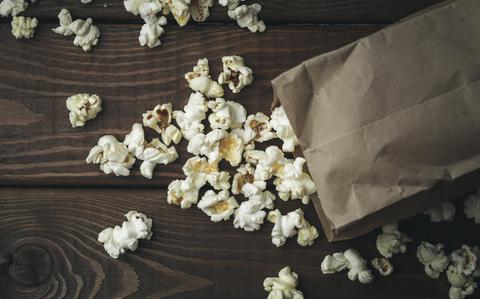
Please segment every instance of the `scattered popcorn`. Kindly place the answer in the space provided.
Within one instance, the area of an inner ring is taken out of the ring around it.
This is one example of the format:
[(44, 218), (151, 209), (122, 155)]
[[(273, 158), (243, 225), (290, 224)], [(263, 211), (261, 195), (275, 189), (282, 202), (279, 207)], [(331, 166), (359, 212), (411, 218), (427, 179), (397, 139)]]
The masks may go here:
[(70, 97), (66, 100), (66, 107), (69, 111), (69, 119), (71, 124), (73, 128), (78, 127), (83, 127), (87, 121), (96, 118), (97, 114), (102, 110), (102, 103), (101, 99), (97, 95), (83, 94), (78, 94)]
[(208, 174), (207, 174), (206, 178), (209, 184), (216, 190), (226, 190), (230, 189), (230, 181), (229, 183), (230, 177), (230, 173), (226, 171), (223, 171), (219, 172), (215, 172)]
[(263, 181), (268, 180), (273, 176), (277, 176), (283, 172), (283, 168), (286, 160), (282, 151), (276, 146), (268, 146), (263, 155), (257, 152), (253, 153), (258, 156), (258, 163), (256, 167), (254, 176), (255, 180), (259, 180)]
[(128, 176), (130, 173), (130, 168), (134, 165), (135, 159), (125, 144), (121, 143), (112, 135), (107, 135), (100, 138), (97, 145), (91, 149), (86, 159), (86, 163), (100, 164), (100, 169), (106, 174), (114, 173), (117, 176)]
[(170, 183), (168, 187), (167, 197), (167, 201), (169, 204), (178, 205), (183, 209), (190, 208), (192, 204), (196, 204), (198, 200), (199, 192), (198, 188), (196, 187), (195, 183), (191, 178), (187, 177), (186, 179), (182, 180), (175, 180)]
[(273, 201), (275, 200), (275, 195), (269, 191), (265, 191), (266, 187), (266, 183), (262, 181), (256, 181), (252, 183), (248, 183), (244, 184), (242, 188), (242, 192), (246, 198), (262, 203), (262, 208), (273, 209), (274, 205)]
[(434, 245), (427, 242), (421, 242), (420, 246), (418, 246), (417, 253), (417, 257), (421, 263), (425, 266), (425, 272), (430, 278), (438, 279), (440, 275), (448, 266), (449, 260), (445, 253), (443, 249), (445, 247), (441, 244)]
[(165, 0), (168, 5), (172, 14), (177, 22), (181, 27), (185, 26), (188, 22), (190, 18), (190, 0)]
[(303, 299), (304, 297), (302, 292), (296, 289), (298, 284), (298, 275), (294, 272), (287, 266), (279, 271), (278, 277), (269, 277), (265, 279), (263, 284), (265, 291), (269, 292), (269, 295), (267, 299)]
[(246, 119), (246, 109), (240, 104), (233, 101), (226, 101), (222, 98), (218, 98), (214, 101), (209, 101), (208, 106), (212, 111), (208, 118), (208, 120), (212, 129), (219, 129), (226, 130), (230, 129), (239, 128), (242, 126)]
[(206, 113), (208, 110), (207, 104), (204, 97), (200, 92), (196, 92), (191, 94), (188, 102), (183, 111), (173, 111), (173, 116), (176, 120), (178, 124), (185, 139), (190, 140), (195, 135), (204, 131), (204, 126), (201, 122), (206, 118)]
[(139, 42), (141, 46), (146, 46), (150, 48), (153, 48), (161, 45), (160, 37), (165, 33), (165, 31), (162, 26), (167, 25), (167, 19), (163, 16), (158, 17), (152, 16), (142, 27), (140, 31), (139, 38)]
[(151, 142), (146, 144), (145, 149), (142, 155), (143, 162), (140, 166), (140, 171), (143, 176), (149, 179), (151, 179), (153, 175), (153, 170), (157, 164), (162, 164), (166, 165), (174, 161), (178, 158), (178, 154), (174, 146), (168, 147), (164, 144), (157, 138), (153, 138)]
[(14, 16), (11, 23), (12, 29), (12, 33), (16, 39), (19, 39), (24, 38), (29, 39), (33, 37), (35, 28), (38, 24), (38, 22), (37, 18), (32, 18), (20, 16)]
[(173, 140), (173, 143), (178, 144), (182, 138), (182, 134), (178, 128), (171, 124), (172, 118), (172, 103), (167, 103), (169, 104), (164, 104), (155, 106), (153, 110), (147, 111), (146, 113), (142, 114), (143, 118), (143, 126), (149, 127), (153, 129), (160, 134), (161, 134), (162, 140), (168, 147)]
[(201, 200), (198, 202), (197, 207), (201, 209), (204, 213), (211, 217), (211, 221), (215, 222), (219, 222), (223, 220), (228, 220), (234, 212), (234, 211), (238, 206), (238, 204), (234, 197), (230, 195), (228, 190), (222, 190), (217, 194), (211, 190), (207, 190)]
[(271, 115), (270, 125), (276, 132), (277, 137), (283, 141), (282, 150), (285, 152), (293, 152), (298, 142), (297, 138), (294, 133), (293, 129), (286, 115), (284, 108), (280, 106), (274, 109)]
[(303, 204), (308, 204), (310, 200), (310, 195), (316, 192), (316, 189), (313, 181), (309, 175), (303, 171), (303, 166), (306, 161), (304, 158), (297, 157), (293, 162), (289, 161), (284, 164), (279, 176), (274, 181), (277, 190), (280, 198), (285, 201), (291, 199), (301, 199)]
[(266, 29), (265, 22), (258, 20), (258, 14), (261, 10), (261, 4), (256, 3), (249, 5), (242, 5), (237, 7), (233, 9), (228, 9), (228, 16), (233, 19), (236, 20), (238, 25), (242, 28), (248, 28), (252, 32), (264, 32)]
[(431, 222), (452, 221), (454, 220), (455, 214), (455, 209), (454, 205), (448, 202), (445, 202), (424, 212), (424, 214), (430, 216), (430, 218)]
[(227, 182), (225, 182), (225, 175), (220, 174), (218, 171), (218, 163), (208, 163), (206, 159), (207, 158), (195, 156), (186, 161), (186, 162), (182, 169), (185, 175), (191, 178), (198, 190), (205, 185), (208, 178), (211, 185), (215, 184), (221, 189), (220, 187), (225, 187), (228, 182), (229, 178), (226, 179)]
[(344, 256), (347, 261), (348, 268), (349, 270), (348, 274), (348, 278), (353, 281), (357, 280), (361, 283), (365, 284), (373, 281), (374, 277), (370, 270), (367, 269), (367, 261), (361, 257), (357, 251), (353, 249), (349, 249), (344, 252)]
[(408, 236), (398, 231), (398, 226), (395, 222), (395, 224), (386, 225), (382, 227), (383, 233), (378, 236), (376, 242), (377, 249), (382, 256), (389, 258), (393, 255), (399, 253), (404, 253), (407, 248), (406, 244), (412, 240)]
[(100, 232), (98, 236), (98, 241), (102, 243), (106, 252), (113, 258), (117, 258), (127, 250), (135, 251), (138, 247), (138, 239), (150, 239), (152, 235), (151, 229), (152, 227), (152, 220), (142, 213), (135, 211), (129, 211), (125, 216), (128, 220), (123, 222), (121, 227), (117, 225), (113, 228), (109, 227)]
[(263, 142), (268, 141), (276, 137), (275, 133), (272, 130), (269, 117), (262, 113), (260, 111), (254, 115), (249, 115), (246, 120), (244, 126), (245, 134), (250, 137), (256, 142)]
[(372, 267), (378, 271), (382, 276), (386, 276), (390, 275), (393, 271), (394, 269), (391, 263), (387, 259), (383, 258), (376, 258), (371, 261)]
[(218, 81), (219, 84), (228, 84), (228, 86), (233, 93), (238, 93), (246, 86), (252, 83), (253, 79), (252, 70), (245, 66), (244, 60), (242, 57), (233, 55), (235, 56), (228, 56), (222, 57), (223, 67), (223, 72), (219, 74)]
[(190, 13), (193, 20), (197, 22), (203, 22), (208, 18), (209, 14), (209, 8), (213, 6), (213, 0), (191, 0), (190, 9)]
[(100, 36), (100, 33), (97, 27), (92, 24), (93, 20), (89, 18), (85, 20), (78, 19), (72, 22), (69, 26), (69, 28), (76, 36), (73, 42), (74, 45), (82, 48), (86, 52), (91, 50), (92, 46), (96, 46), (98, 44), (98, 40)]
[(68, 10), (64, 8), (60, 12), (58, 16), (59, 22), (59, 27), (52, 29), (54, 33), (66, 36), (69, 36), (73, 34), (72, 30), (68, 27), (72, 22), (72, 17), (69, 11), (70, 10)]
[(27, 8), (28, 4), (29, 3), (24, 0), (4, 0), (0, 2), (0, 16), (4, 17), (8, 17), (9, 15), (14, 16), (15, 16), (22, 12)]
[[(272, 238), (272, 243), (277, 247), (284, 245), (287, 239), (297, 234), (297, 229), (305, 228), (307, 225), (303, 215), (303, 212), (300, 208), (285, 215), (281, 215), (281, 212), (277, 209), (268, 213), (267, 220), (275, 224), (271, 234)], [(304, 246), (313, 244), (313, 240), (318, 236), (318, 232), (315, 233), (304, 242), (300, 245)]]
[(324, 259), (321, 264), (321, 270), (323, 274), (331, 274), (342, 271), (348, 268), (348, 263), (345, 257), (343, 252), (338, 252), (331, 255), (327, 255)]
[(187, 151), (195, 155), (202, 155), (207, 157), (210, 163), (217, 163), (223, 158), (229, 162), (231, 166), (238, 166), (241, 162), (244, 145), (239, 137), (233, 134), (230, 134), (225, 131), (218, 129), (214, 129), (206, 135), (202, 133), (200, 133), (191, 138), (187, 147)]
[(237, 173), (234, 175), (232, 183), (232, 193), (236, 195), (241, 193), (242, 191), (243, 186), (247, 183), (253, 183), (254, 181), (254, 172), (255, 170), (250, 163), (246, 163), (237, 168)]
[(219, 98), (223, 96), (224, 92), (223, 87), (215, 81), (212, 80), (209, 74), (208, 60), (205, 58), (203, 59), (199, 59), (196, 66), (193, 67), (193, 71), (185, 74), (185, 78), (188, 83), (190, 88), (195, 91), (200, 92), (206, 96), (210, 98)]
[(476, 193), (469, 195), (465, 201), (464, 202), (464, 212), (467, 218), (469, 219), (473, 219), (476, 224), (480, 224), (480, 188)]
[(243, 202), (242, 202), (237, 210), (235, 210), (234, 227), (237, 228), (241, 228), (248, 232), (254, 231), (259, 229), (261, 224), (262, 224), (267, 213), (261, 209), (263, 209), (263, 205), (260, 201), (254, 200), (248, 200)]

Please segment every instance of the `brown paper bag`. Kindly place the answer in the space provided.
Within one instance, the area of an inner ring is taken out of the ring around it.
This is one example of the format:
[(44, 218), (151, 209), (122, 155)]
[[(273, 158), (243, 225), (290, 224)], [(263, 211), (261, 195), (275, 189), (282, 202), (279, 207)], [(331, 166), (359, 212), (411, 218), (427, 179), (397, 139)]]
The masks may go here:
[(284, 73), (272, 81), (275, 100), (282, 104), (298, 138), (310, 172), (318, 190), (318, 198), (313, 201), (329, 241), (356, 237), (382, 225), (419, 213), (435, 204), (467, 193), (480, 185), (480, 89), (480, 0), (461, 0), (447, 2), (421, 14), (416, 15), (337, 50), (315, 57)]

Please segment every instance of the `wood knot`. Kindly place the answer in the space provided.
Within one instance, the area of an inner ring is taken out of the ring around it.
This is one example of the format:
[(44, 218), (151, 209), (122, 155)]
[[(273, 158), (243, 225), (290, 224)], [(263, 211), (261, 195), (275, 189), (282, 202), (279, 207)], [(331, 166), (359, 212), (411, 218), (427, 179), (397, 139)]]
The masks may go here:
[(49, 251), (39, 245), (27, 244), (16, 249), (11, 255), (8, 268), (8, 274), (10, 278), (15, 284), (27, 287), (39, 287), (49, 280), (53, 272), (53, 260)]

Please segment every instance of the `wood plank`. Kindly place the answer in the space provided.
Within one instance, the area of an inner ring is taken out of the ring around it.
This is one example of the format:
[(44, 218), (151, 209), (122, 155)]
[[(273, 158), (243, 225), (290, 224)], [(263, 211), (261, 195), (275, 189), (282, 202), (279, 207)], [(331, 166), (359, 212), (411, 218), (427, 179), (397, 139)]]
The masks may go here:
[[(416, 11), (437, 3), (443, 0), (300, 0), (296, 1), (282, 0), (256, 0), (264, 6), (260, 17), (269, 23), (391, 23)], [(91, 17), (95, 20), (142, 21), (137, 17), (126, 12), (123, 5), (123, 1), (117, 0), (94, 0), (91, 4), (82, 5), (79, 0), (42, 0), (30, 6), (24, 15), (34, 16), (51, 21), (56, 18), (60, 9), (65, 8), (70, 9), (74, 17), (83, 18)], [(211, 22), (231, 22), (226, 13), (226, 9), (218, 5), (215, 0), (215, 5), (211, 12), (211, 17), (207, 20)]]
[[(282, 72), (313, 56), (336, 48), (374, 31), (380, 27), (272, 26), (266, 34), (254, 35), (243, 31), (232, 25), (208, 25), (168, 31), (162, 46), (152, 49), (139, 47), (137, 40), (139, 26), (134, 24), (126, 25), (100, 24), (102, 35), (99, 46), (87, 54), (72, 45), (72, 39), (53, 34), (50, 30), (51, 24), (43, 24), (33, 40), (14, 40), (5, 25), (0, 27), (0, 40), (8, 40), (0, 45), (0, 185), (70, 185), (165, 186), (174, 178), (181, 177), (181, 167), (190, 156), (186, 151), (186, 141), (182, 142), (177, 148), (181, 158), (170, 165), (156, 168), (153, 181), (140, 176), (137, 164), (131, 177), (115, 177), (104, 175), (96, 165), (87, 165), (84, 160), (89, 150), (102, 135), (114, 134), (122, 141), (134, 122), (142, 122), (141, 113), (152, 108), (159, 102), (172, 102), (175, 109), (182, 109), (191, 92), (182, 76), (192, 68), (198, 58), (208, 57), (211, 62), (211, 72), (217, 76), (221, 70), (221, 56), (234, 54), (241, 55), (254, 70), (255, 82), (238, 94), (226, 93), (226, 98), (236, 100), (244, 104), (250, 113), (261, 111), (268, 113), (272, 97), (270, 80)], [(79, 93), (96, 93), (104, 99), (104, 111), (84, 127), (74, 129), (70, 127), (65, 103), (66, 97)], [(152, 130), (148, 130), (149, 137), (155, 136)]]
[[(275, 248), (270, 239), (271, 223), (264, 224), (259, 232), (249, 233), (233, 228), (231, 221), (214, 224), (199, 209), (182, 210), (165, 202), (165, 190), (75, 189), (12, 189), (2, 188), (0, 195), (0, 265), (0, 298), (36, 298), (43, 292), (42, 298), (74, 298), (121, 298), (267, 298), (261, 283), (265, 277), (274, 275), (281, 268), (289, 264), (300, 276), (300, 288), (307, 298), (380, 298), (401, 299), (447, 298), (449, 285), (444, 274), (437, 280), (427, 277), (415, 255), (417, 245), (422, 241), (445, 243), (448, 253), (465, 243), (477, 245), (480, 240), (477, 226), (470, 220), (466, 220), (461, 210), (461, 201), (457, 205), (458, 214), (454, 223), (430, 223), (426, 216), (418, 216), (400, 223), (401, 230), (414, 238), (405, 254), (396, 255), (391, 260), (395, 268), (394, 274), (386, 278), (377, 275), (373, 284), (365, 285), (349, 281), (345, 272), (333, 275), (321, 275), (320, 265), (324, 255), (354, 247), (368, 260), (378, 256), (375, 246), (376, 231), (356, 240), (330, 243), (321, 235), (312, 247), (302, 248), (292, 239), (282, 248)], [(123, 255), (118, 260), (110, 259), (96, 239), (98, 232), (106, 227), (121, 223), (125, 212), (132, 209), (145, 212), (153, 221), (153, 239), (141, 242), (138, 251)], [(21, 255), (26, 262), (31, 257), (38, 263), (32, 267), (40, 273), (48, 273), (51, 264), (53, 275), (41, 283), (34, 283), (28, 287), (19, 285), (12, 277), (25, 284), (32, 280), (28, 270), (19, 277), (18, 269), (7, 271), (12, 254)], [(299, 201), (276, 203), (282, 212), (286, 212), (302, 206)], [(316, 226), (321, 227), (311, 205), (304, 208), (307, 220)], [(23, 245), (32, 250), (23, 255), (17, 252)]]

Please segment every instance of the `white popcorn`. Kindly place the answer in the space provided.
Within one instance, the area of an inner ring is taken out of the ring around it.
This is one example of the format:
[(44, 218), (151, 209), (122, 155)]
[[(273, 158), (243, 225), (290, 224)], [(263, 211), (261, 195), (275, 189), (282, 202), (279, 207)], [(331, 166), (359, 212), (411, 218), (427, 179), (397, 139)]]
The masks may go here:
[(63, 8), (60, 12), (58, 16), (59, 22), (59, 27), (52, 29), (54, 33), (66, 36), (70, 36), (74, 33), (70, 30), (69, 26), (72, 22), (72, 17), (68, 9)]
[(419, 260), (425, 267), (425, 272), (430, 278), (438, 279), (441, 273), (448, 267), (449, 259), (443, 250), (444, 246), (441, 244), (434, 245), (430, 243), (422, 241), (420, 245), (418, 246), (416, 255)]
[(272, 230), (271, 237), (272, 235), (272, 243), (277, 247), (284, 245), (287, 239), (297, 234), (297, 229), (300, 229), (306, 227), (306, 222), (303, 215), (303, 212), (300, 208), (285, 215), (281, 215), (280, 211), (278, 209), (269, 212), (267, 218), (269, 221), (275, 224)]
[(267, 299), (303, 299), (304, 297), (302, 292), (296, 289), (298, 284), (298, 275), (294, 272), (287, 266), (279, 271), (278, 277), (268, 277), (264, 280), (263, 284), (265, 291), (269, 292), (269, 295)]
[(74, 45), (82, 48), (86, 52), (91, 50), (92, 46), (96, 46), (98, 44), (98, 40), (100, 36), (100, 33), (97, 27), (92, 24), (92, 19), (88, 18), (87, 20), (78, 19), (72, 22), (68, 27), (76, 36), (73, 42)]
[(218, 170), (218, 163), (208, 163), (206, 159), (207, 158), (195, 156), (186, 161), (186, 162), (182, 169), (185, 175), (191, 178), (198, 190), (205, 185), (208, 178), (211, 185), (214, 184), (218, 187), (225, 187), (228, 182), (228, 177), (225, 183), (225, 174), (222, 175)]
[(376, 258), (371, 261), (372, 267), (378, 271), (382, 276), (387, 276), (394, 272), (393, 271), (394, 269), (392, 264), (387, 259), (383, 258)]
[(284, 108), (280, 106), (274, 109), (271, 115), (270, 123), (272, 127), (276, 132), (277, 137), (283, 141), (282, 150), (285, 152), (293, 152), (298, 142), (297, 138), (294, 133), (293, 129), (286, 115)]
[(167, 25), (167, 19), (163, 16), (158, 17), (154, 16), (151, 16), (142, 27), (139, 36), (139, 42), (141, 46), (146, 46), (150, 48), (153, 48), (161, 45), (160, 37), (165, 31), (162, 26)]
[(469, 195), (465, 201), (464, 202), (464, 212), (467, 218), (469, 219), (473, 219), (476, 224), (480, 224), (480, 191), (479, 189), (476, 193)]
[(478, 248), (472, 248), (467, 245), (463, 245), (460, 249), (456, 250), (451, 253), (450, 258), (452, 262), (451, 267), (453, 267), (456, 272), (459, 273), (466, 274), (464, 275), (480, 274), (479, 272), (475, 272), (478, 270), (478, 263), (479, 263), (477, 254), (479, 254)]
[(266, 27), (264, 22), (258, 19), (258, 14), (261, 10), (261, 4), (256, 3), (249, 5), (242, 5), (237, 7), (233, 9), (228, 9), (228, 16), (233, 19), (236, 20), (238, 25), (242, 28), (248, 28), (252, 32), (261, 32), (265, 31)]
[(4, 0), (0, 2), (0, 16), (5, 17), (10, 16), (8, 15), (15, 16), (22, 12), (27, 8), (28, 4), (29, 3), (24, 0)]
[(188, 22), (190, 18), (190, 7), (191, 1), (189, 0), (165, 0), (168, 5), (172, 14), (177, 22), (181, 27), (185, 26)]
[(392, 224), (390, 225), (386, 225), (382, 227), (383, 233), (378, 236), (376, 241), (376, 245), (377, 249), (382, 256), (389, 258), (393, 255), (399, 253), (404, 253), (407, 248), (406, 244), (412, 240), (408, 236), (398, 231), (398, 227), (397, 224)]
[(83, 4), (86, 4), (92, 2), (92, 0), (81, 0), (82, 5)]
[(474, 277), (470, 275), (466, 275), (462, 273), (457, 272), (453, 266), (450, 266), (447, 271), (447, 278), (451, 286), (449, 290), (449, 299), (462, 299), (467, 296), (472, 295), (477, 287), (477, 283), (474, 281)]
[(365, 284), (373, 281), (374, 277), (370, 270), (367, 269), (367, 261), (361, 257), (357, 251), (353, 249), (349, 249), (344, 252), (344, 256), (347, 261), (349, 271), (348, 272), (348, 278), (353, 281), (357, 280), (361, 283)]
[(262, 224), (266, 215), (266, 212), (262, 210), (263, 206), (262, 202), (255, 200), (248, 200), (241, 203), (238, 209), (235, 210), (235, 217), (233, 222), (235, 228), (241, 228), (248, 232), (254, 231), (259, 229), (261, 224)]
[(190, 12), (192, 19), (196, 21), (197, 22), (202, 22), (206, 20), (208, 18), (209, 14), (209, 8), (213, 6), (213, 0), (192, 0), (190, 6)]
[(242, 158), (243, 148), (243, 143), (239, 137), (233, 134), (231, 134), (219, 129), (214, 129), (206, 135), (199, 133), (191, 138), (187, 147), (187, 151), (195, 155), (202, 155), (207, 157), (210, 163), (217, 163), (223, 158), (229, 162), (231, 166), (236, 166), (240, 164)]
[(200, 92), (196, 92), (191, 94), (188, 102), (183, 111), (173, 111), (173, 116), (176, 120), (178, 124), (185, 139), (190, 140), (195, 135), (204, 131), (204, 126), (202, 122), (206, 117), (206, 113), (208, 110), (207, 104), (204, 97)]
[(207, 174), (206, 179), (211, 186), (216, 190), (228, 190), (230, 187), (230, 181), (229, 183), (230, 177), (230, 173), (226, 171), (222, 171), (220, 172), (214, 172)]
[(455, 209), (454, 205), (448, 202), (444, 203), (443, 203), (424, 212), (424, 214), (430, 216), (430, 221), (433, 222), (449, 221), (453, 221), (455, 216)]
[(222, 98), (218, 98), (214, 101), (209, 101), (208, 106), (212, 111), (208, 118), (208, 120), (212, 129), (220, 129), (225, 130), (239, 128), (242, 126), (246, 119), (246, 109), (240, 104), (233, 101), (226, 101)]
[(237, 8), (241, 0), (220, 0), (218, 1), (221, 6), (228, 7), (228, 9), (232, 9)]
[(471, 247), (464, 245), (459, 249), (454, 251), (450, 256), (452, 263), (447, 270), (447, 277), (451, 287), (449, 291), (449, 295), (450, 299), (462, 299), (467, 296), (472, 295), (477, 287), (477, 283), (473, 279), (480, 276), (480, 271), (478, 268), (478, 259), (480, 254), (480, 250), (476, 247)]
[(280, 172), (279, 177), (274, 180), (279, 196), (282, 200), (297, 199), (301, 199), (304, 204), (308, 204), (310, 200), (310, 195), (316, 192), (316, 188), (311, 178), (307, 173), (303, 172), (303, 166), (306, 161), (304, 158), (297, 157), (294, 161), (288, 160), (284, 165)]
[(228, 84), (229, 89), (234, 93), (239, 93), (245, 86), (250, 85), (253, 81), (253, 71), (249, 68), (245, 66), (244, 60), (242, 57), (233, 55), (235, 56), (228, 56), (222, 57), (223, 67), (223, 72), (219, 74), (218, 81), (219, 84)]
[(168, 147), (164, 144), (157, 138), (153, 138), (151, 142), (145, 145), (145, 149), (142, 154), (141, 160), (144, 160), (140, 166), (140, 171), (143, 176), (149, 179), (151, 179), (153, 175), (153, 170), (157, 164), (162, 164), (166, 165), (174, 161), (178, 158), (178, 154), (174, 146)]
[(185, 74), (185, 78), (188, 82), (189, 86), (192, 90), (200, 92), (206, 96), (210, 98), (219, 98), (223, 96), (224, 92), (223, 87), (215, 81), (210, 78), (209, 71), (208, 61), (205, 57), (204, 59), (199, 59), (196, 66), (193, 67), (193, 71)]
[[(161, 12), (164, 5), (158, 0), (150, 0), (140, 4), (137, 8), (138, 12), (145, 23), (148, 23), (157, 22), (157, 13)], [(166, 23), (166, 20), (163, 21)], [(161, 24), (164, 25), (166, 24)]]
[(273, 209), (274, 205), (273, 201), (275, 200), (275, 195), (269, 191), (265, 191), (266, 187), (266, 183), (262, 181), (256, 181), (252, 183), (245, 183), (242, 188), (242, 194), (250, 200), (258, 201), (262, 204), (262, 208)]
[(219, 222), (223, 220), (228, 220), (234, 212), (234, 211), (238, 206), (238, 204), (234, 197), (230, 195), (228, 190), (223, 190), (216, 194), (213, 190), (208, 190), (204, 195), (200, 201), (198, 202), (197, 207), (201, 209), (204, 213), (210, 216), (211, 221), (215, 222)]
[(170, 183), (168, 187), (167, 197), (167, 201), (169, 204), (178, 205), (183, 209), (190, 208), (192, 204), (196, 204), (198, 200), (199, 191), (192, 178), (188, 177), (183, 180), (175, 180)]
[(73, 128), (77, 127), (81, 127), (85, 125), (86, 121), (96, 118), (97, 114), (102, 110), (102, 103), (101, 99), (97, 95), (83, 94), (79, 94), (69, 97), (66, 101), (66, 107), (69, 111), (69, 119), (71, 124)]
[(263, 155), (257, 152), (253, 153), (258, 157), (258, 163), (256, 167), (254, 176), (255, 180), (259, 180), (263, 181), (268, 180), (274, 176), (280, 175), (283, 171), (284, 164), (287, 162), (282, 151), (276, 146), (268, 146)]
[(98, 241), (102, 243), (107, 253), (113, 258), (117, 258), (127, 250), (135, 251), (138, 247), (138, 239), (150, 239), (152, 235), (151, 229), (152, 227), (152, 220), (142, 213), (135, 211), (130, 211), (124, 216), (128, 219), (122, 223), (122, 226), (109, 227), (100, 232), (98, 236)]
[(272, 130), (269, 117), (262, 113), (259, 112), (254, 115), (249, 115), (246, 120), (244, 126), (245, 134), (257, 142), (263, 142), (268, 141), (276, 137), (276, 134)]
[(250, 163), (246, 163), (237, 168), (237, 173), (234, 175), (232, 183), (232, 193), (236, 195), (241, 193), (242, 191), (243, 186), (247, 183), (253, 183), (254, 181), (254, 172), (255, 170)]
[(323, 274), (331, 274), (342, 271), (348, 268), (348, 264), (347, 260), (346, 260), (343, 252), (338, 252), (331, 255), (327, 255), (324, 259), (321, 264), (321, 270)]
[(171, 125), (172, 117), (172, 104), (170, 103), (155, 106), (153, 110), (150, 110), (142, 114), (143, 118), (143, 126), (149, 127), (153, 129), (160, 134), (161, 134), (162, 140), (167, 146), (172, 142), (178, 144), (182, 137), (181, 131), (173, 125)]
[(37, 28), (38, 22), (37, 18), (32, 18), (20, 16), (14, 16), (11, 22), (12, 29), (12, 33), (15, 38), (18, 39), (24, 38), (29, 39), (33, 37), (36, 26)]
[(130, 133), (126, 135), (123, 143), (126, 145), (128, 149), (136, 158), (143, 159), (143, 153), (145, 149), (145, 136), (143, 128), (141, 124), (137, 123), (133, 124), (132, 129)]
[(249, 149), (245, 148), (245, 150), (243, 154), (243, 159), (244, 157), (245, 161), (254, 165), (257, 165), (259, 161), (263, 160), (267, 158), (267, 156), (265, 152), (260, 150)]
[(112, 135), (107, 135), (100, 138), (97, 145), (91, 149), (86, 159), (86, 163), (100, 164), (100, 169), (106, 174), (114, 173), (117, 176), (128, 176), (130, 173), (130, 168), (134, 165), (135, 159), (125, 144), (121, 143)]
[(124, 6), (127, 12), (129, 12), (135, 15), (136, 15), (140, 14), (140, 10), (143, 5), (153, 4), (157, 6), (162, 6), (162, 5), (161, 1), (157, 0), (124, 0)]
[(307, 221), (305, 221), (305, 226), (301, 228), (298, 229), (297, 239), (297, 243), (301, 246), (305, 247), (306, 246), (312, 246), (314, 242), (314, 241), (319, 235), (318, 230)]

